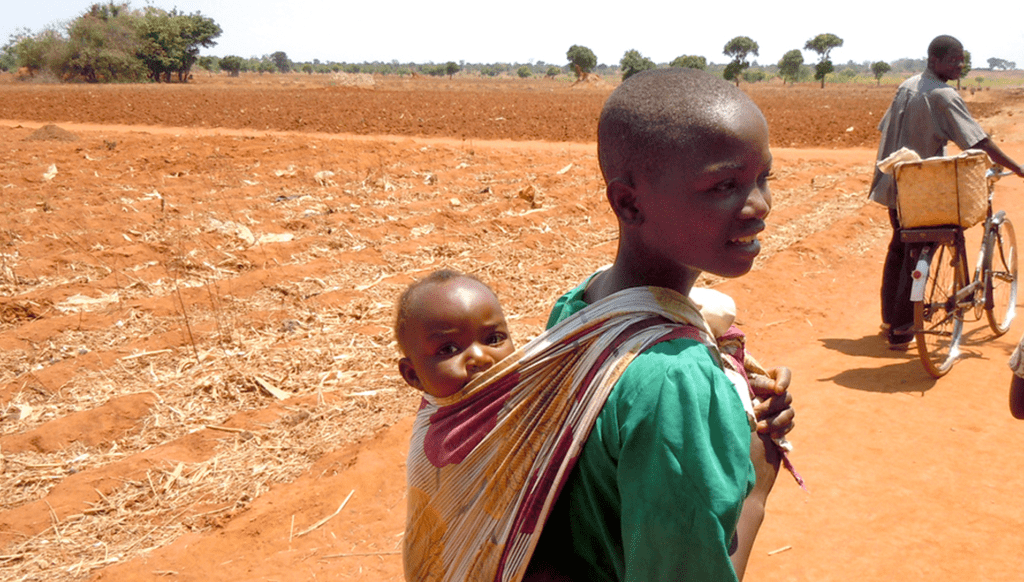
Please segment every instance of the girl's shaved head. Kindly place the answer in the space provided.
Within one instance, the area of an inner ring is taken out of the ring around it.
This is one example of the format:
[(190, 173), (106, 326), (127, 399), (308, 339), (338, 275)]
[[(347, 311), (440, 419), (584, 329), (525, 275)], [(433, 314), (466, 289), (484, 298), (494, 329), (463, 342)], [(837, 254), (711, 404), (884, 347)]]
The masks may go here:
[(720, 133), (723, 120), (733, 116), (744, 107), (756, 107), (746, 94), (728, 82), (697, 69), (670, 68), (649, 70), (630, 77), (613, 92), (604, 105), (598, 127), (598, 153), (600, 166), (606, 182), (619, 178), (631, 179), (637, 171), (652, 176), (672, 157), (701, 147), (701, 141)]

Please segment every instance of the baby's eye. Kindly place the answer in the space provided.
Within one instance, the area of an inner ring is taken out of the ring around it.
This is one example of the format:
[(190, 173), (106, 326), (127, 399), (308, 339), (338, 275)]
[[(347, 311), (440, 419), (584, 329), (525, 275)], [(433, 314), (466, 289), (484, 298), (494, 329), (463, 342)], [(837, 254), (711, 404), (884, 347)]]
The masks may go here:
[(441, 346), (437, 351), (437, 355), (442, 356), (448, 356), (456, 354), (460, 351), (456, 344), (449, 343)]
[(491, 346), (497, 346), (507, 341), (508, 337), (505, 333), (501, 332), (493, 332), (487, 339), (487, 344)]

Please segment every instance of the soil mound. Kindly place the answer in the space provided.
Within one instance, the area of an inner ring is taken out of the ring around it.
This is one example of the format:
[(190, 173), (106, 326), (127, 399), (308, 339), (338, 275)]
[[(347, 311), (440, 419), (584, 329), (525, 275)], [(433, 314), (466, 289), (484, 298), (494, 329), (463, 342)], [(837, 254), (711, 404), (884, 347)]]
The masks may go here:
[(583, 86), (588, 87), (611, 87), (610, 83), (598, 75), (593, 73), (584, 73), (579, 79), (572, 84), (573, 87)]
[(339, 72), (332, 75), (333, 79), (341, 86), (356, 87), (375, 87), (375, 81), (372, 75), (367, 73), (351, 73)]
[(71, 142), (79, 140), (78, 136), (53, 124), (49, 124), (43, 126), (24, 139), (27, 141), (48, 141)]

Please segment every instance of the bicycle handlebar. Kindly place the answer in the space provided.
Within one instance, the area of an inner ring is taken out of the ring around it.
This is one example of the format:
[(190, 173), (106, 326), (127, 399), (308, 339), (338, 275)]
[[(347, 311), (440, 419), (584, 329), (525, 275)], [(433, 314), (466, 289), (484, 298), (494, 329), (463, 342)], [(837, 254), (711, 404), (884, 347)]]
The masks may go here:
[(996, 178), (996, 179), (1013, 174), (1013, 172), (1006, 170), (1000, 166), (996, 165), (986, 171), (986, 178)]

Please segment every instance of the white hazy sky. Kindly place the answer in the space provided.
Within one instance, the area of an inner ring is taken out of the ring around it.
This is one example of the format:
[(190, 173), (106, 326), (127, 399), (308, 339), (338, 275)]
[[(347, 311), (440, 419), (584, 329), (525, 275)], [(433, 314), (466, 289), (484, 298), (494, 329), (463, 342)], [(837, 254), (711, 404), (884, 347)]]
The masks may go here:
[[(929, 40), (942, 33), (957, 36), (971, 53), (974, 67), (986, 67), (990, 56), (1012, 61), (1024, 69), (1024, 27), (1020, 0), (1000, 0), (972, 6), (968, 3), (865, 0), (842, 4), (819, 0), (666, 2), (650, 0), (571, 2), (544, 0), (493, 2), (477, 0), (443, 0), (436, 2), (405, 0), (289, 0), (151, 0), (130, 2), (135, 9), (149, 5), (209, 16), (224, 29), (215, 46), (203, 51), (203, 55), (252, 57), (283, 51), (294, 61), (362, 62), (366, 61), (507, 63), (541, 61), (562, 66), (568, 48), (576, 43), (593, 49), (600, 63), (617, 64), (626, 50), (635, 49), (656, 62), (667, 62), (683, 54), (702, 55), (715, 64), (728, 61), (721, 50), (732, 37), (745, 34), (759, 43), (759, 64), (777, 63), (783, 54), (821, 33), (834, 33), (844, 40), (844, 46), (831, 51), (834, 64), (924, 57)], [(48, 26), (61, 26), (84, 12), (93, 3), (88, 0), (0, 0), (0, 45), (22, 27), (37, 32)], [(818, 60), (814, 52), (804, 51), (805, 62)]]

